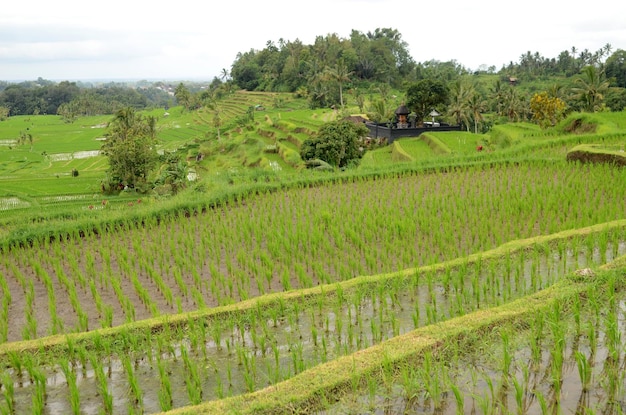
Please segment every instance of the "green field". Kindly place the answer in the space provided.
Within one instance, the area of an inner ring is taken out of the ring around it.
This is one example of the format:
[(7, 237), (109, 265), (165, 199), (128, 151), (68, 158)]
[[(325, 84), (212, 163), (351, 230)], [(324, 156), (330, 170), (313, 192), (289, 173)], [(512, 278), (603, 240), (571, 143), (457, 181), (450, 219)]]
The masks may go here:
[[(488, 134), (445, 132), (404, 139), (366, 152), (359, 167), (329, 172), (306, 170), (298, 156), (299, 145), (325, 122), (337, 118), (335, 110), (306, 110), (306, 102), (288, 95), (238, 92), (223, 99), (224, 122), (218, 140), (210, 111), (157, 110), (160, 149), (182, 152), (199, 178), (182, 193), (170, 197), (122, 191), (120, 196), (103, 196), (99, 187), (108, 163), (97, 152), (109, 117), (80, 118), (70, 125), (53, 116), (12, 117), (0, 123), (0, 292), (1, 413), (213, 413), (468, 413), (473, 407), (476, 413), (618, 413), (623, 400), (623, 312), (626, 265), (626, 170), (607, 164), (579, 164), (566, 161), (567, 151), (583, 143), (619, 152), (624, 145), (626, 113), (572, 114), (553, 129), (542, 130), (530, 123), (497, 124)], [(245, 125), (237, 120), (255, 106), (254, 121)], [(25, 130), (34, 139), (19, 145), (15, 142)]]

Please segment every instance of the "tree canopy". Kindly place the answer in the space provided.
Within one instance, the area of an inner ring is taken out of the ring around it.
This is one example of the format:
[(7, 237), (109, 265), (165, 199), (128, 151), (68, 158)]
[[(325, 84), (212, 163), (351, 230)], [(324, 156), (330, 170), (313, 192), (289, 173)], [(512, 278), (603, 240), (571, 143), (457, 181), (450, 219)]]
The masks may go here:
[(362, 156), (360, 139), (366, 135), (368, 131), (364, 125), (345, 120), (340, 120), (327, 123), (323, 125), (315, 136), (304, 141), (301, 147), (300, 153), (302, 160), (309, 161), (319, 159), (335, 167), (344, 167), (352, 163), (356, 163)]
[(101, 150), (103, 154), (108, 157), (109, 165), (106, 183), (103, 184), (106, 191), (113, 191), (119, 187), (130, 187), (142, 192), (149, 190), (149, 176), (157, 166), (158, 156), (156, 149), (156, 118), (149, 116), (145, 117), (140, 114), (136, 113), (134, 109), (128, 107), (118, 110), (109, 125), (105, 140)]
[(425, 79), (409, 86), (406, 93), (407, 107), (416, 114), (417, 123), (423, 121), (432, 110), (437, 108), (441, 111), (443, 106), (447, 104), (449, 93), (446, 85), (441, 81), (430, 79)]
[[(294, 92), (302, 86), (311, 90), (318, 89), (320, 83), (326, 81), (339, 83), (339, 89), (351, 80), (360, 81), (389, 83), (399, 86), (405, 77), (413, 73), (416, 65), (408, 50), (408, 45), (397, 30), (389, 28), (379, 29), (372, 32), (364, 33), (353, 30), (349, 38), (342, 38), (334, 33), (316, 37), (312, 45), (304, 45), (300, 40), (286, 41), (281, 38), (277, 45), (272, 41), (267, 42), (266, 48), (238, 54), (231, 71), (232, 80), (240, 87), (247, 90), (284, 91)], [(340, 105), (342, 96), (341, 91), (336, 98), (337, 102), (329, 103)]]
[(614, 85), (622, 88), (626, 88), (626, 50), (618, 49), (607, 59), (606, 64), (606, 76)]

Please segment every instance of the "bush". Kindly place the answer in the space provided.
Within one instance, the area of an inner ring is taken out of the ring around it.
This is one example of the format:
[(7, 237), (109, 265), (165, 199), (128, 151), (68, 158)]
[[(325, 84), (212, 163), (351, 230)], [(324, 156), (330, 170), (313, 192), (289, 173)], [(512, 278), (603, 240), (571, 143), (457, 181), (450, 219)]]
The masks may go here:
[(301, 146), (300, 153), (302, 160), (306, 160), (320, 159), (335, 167), (344, 167), (350, 164), (358, 163), (362, 155), (360, 140), (368, 134), (369, 130), (362, 124), (356, 124), (350, 121), (342, 120), (325, 123), (320, 129), (317, 135), (304, 141)]

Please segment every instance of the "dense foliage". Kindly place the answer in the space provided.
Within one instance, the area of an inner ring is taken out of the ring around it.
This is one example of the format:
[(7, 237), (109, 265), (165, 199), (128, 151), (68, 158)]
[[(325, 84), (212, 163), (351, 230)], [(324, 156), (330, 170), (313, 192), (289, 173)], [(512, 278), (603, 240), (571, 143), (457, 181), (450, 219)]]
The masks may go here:
[(149, 185), (148, 180), (157, 163), (158, 157), (156, 146), (156, 119), (150, 116), (146, 117), (136, 113), (132, 108), (126, 108), (118, 111), (110, 124), (106, 139), (102, 147), (102, 153), (109, 158), (109, 167), (106, 180), (102, 190), (110, 192), (127, 188), (134, 188), (140, 191), (146, 191)]
[[(353, 30), (348, 38), (341, 38), (336, 33), (317, 37), (312, 45), (305, 45), (300, 40), (288, 41), (281, 38), (277, 44), (270, 40), (265, 48), (238, 54), (231, 71), (232, 82), (242, 89), (265, 91), (289, 91), (308, 98), (311, 108), (342, 106), (346, 103), (341, 90), (350, 91), (358, 105), (360, 90), (379, 90), (383, 85), (406, 94), (407, 89), (423, 81), (427, 81), (450, 90), (458, 80), (471, 81), (464, 98), (474, 103), (457, 103), (456, 109), (446, 106), (414, 102), (412, 110), (417, 110), (417, 119), (435, 107), (441, 112), (454, 112), (454, 118), (476, 128), (482, 119), (471, 114), (490, 110), (513, 121), (533, 118), (528, 103), (534, 92), (551, 90), (558, 92), (551, 94), (562, 100), (570, 110), (592, 111), (605, 108), (620, 112), (626, 105), (626, 95), (624, 91), (624, 51), (619, 49), (613, 53), (610, 43), (593, 52), (573, 47), (560, 53), (557, 58), (547, 58), (538, 53), (526, 52), (520, 56), (519, 62), (503, 65), (497, 72), (495, 66), (482, 66), (472, 71), (455, 61), (441, 62), (435, 60), (416, 62), (410, 54), (408, 45), (396, 29), (382, 28), (366, 34)], [(595, 68), (600, 82), (606, 82), (608, 89), (603, 93), (600, 106), (594, 109), (585, 99), (590, 97), (574, 91), (579, 78), (585, 78), (589, 67)], [(418, 96), (440, 95), (446, 91), (423, 91)], [(463, 114), (458, 106), (474, 106)], [(480, 76), (491, 76), (486, 83)], [(374, 114), (381, 111), (365, 109)], [(447, 101), (438, 99), (439, 105)]]
[(564, 117), (565, 103), (559, 98), (550, 96), (545, 92), (533, 95), (530, 102), (530, 108), (533, 115), (533, 119), (541, 126), (544, 127), (553, 126)]
[(424, 120), (429, 113), (434, 109), (439, 108), (440, 110), (447, 104), (449, 92), (447, 87), (443, 82), (430, 79), (425, 79), (409, 86), (406, 93), (407, 103), (407, 107), (415, 113), (417, 120)]
[(419, 124), (433, 108), (441, 113), (447, 122), (461, 124), (476, 131), (488, 131), (492, 124), (509, 121), (533, 121), (530, 98), (544, 92), (565, 104), (563, 115), (573, 111), (621, 111), (626, 105), (625, 51), (607, 44), (595, 52), (573, 48), (564, 50), (553, 59), (529, 51), (520, 55), (519, 62), (511, 62), (497, 70), (495, 66), (482, 66), (472, 71), (456, 61), (441, 62), (434, 60), (418, 62), (411, 56), (408, 45), (397, 30), (390, 28), (378, 28), (368, 33), (352, 30), (349, 37), (343, 38), (334, 33), (316, 37), (314, 44), (305, 44), (299, 40), (269, 40), (264, 49), (239, 52), (229, 71), (225, 69), (210, 82), (168, 84), (161, 82), (149, 82), (96, 84), (64, 81), (59, 83), (42, 79), (16, 84), (0, 81), (0, 118), (22, 114), (58, 114), (68, 123), (83, 115), (113, 114), (122, 107), (139, 109), (169, 106), (178, 103), (191, 112), (206, 107), (212, 110), (213, 127), (219, 132), (223, 127), (223, 109), (215, 103), (238, 88), (253, 91), (292, 92), (298, 97), (306, 98), (310, 108), (344, 107), (357, 104), (361, 113), (371, 115), (377, 122), (393, 122), (393, 110), (401, 103), (407, 104)]
[(6, 83), (0, 83), (0, 107), (8, 108), (10, 116), (21, 115), (56, 114), (62, 115), (67, 121), (72, 121), (76, 116), (111, 114), (124, 107), (132, 107), (138, 109), (143, 109), (151, 107), (166, 107), (174, 101), (168, 92), (169, 86), (156, 84), (147, 86), (142, 86), (111, 83), (95, 86), (66, 81), (57, 83), (39, 78), (37, 81), (12, 84)]
[(304, 141), (301, 148), (300, 153), (302, 159), (306, 161), (319, 159), (324, 161), (332, 166), (339, 167), (344, 167), (351, 163), (356, 163), (362, 156), (362, 152), (360, 148), (360, 139), (365, 136), (368, 132), (367, 128), (361, 124), (356, 124), (350, 121), (342, 120), (327, 123), (322, 126), (317, 135)]
[(317, 37), (313, 45), (305, 45), (300, 40), (290, 41), (279, 39), (278, 46), (272, 41), (268, 41), (266, 48), (260, 51), (254, 50), (238, 54), (231, 71), (234, 82), (245, 89), (296, 91), (300, 86), (312, 90), (322, 79), (325, 68), (334, 68), (341, 59), (355, 78), (366, 81), (399, 84), (403, 78), (415, 70), (415, 63), (408, 50), (408, 45), (397, 30), (385, 28), (366, 33), (353, 30), (349, 39), (342, 39), (336, 33)]

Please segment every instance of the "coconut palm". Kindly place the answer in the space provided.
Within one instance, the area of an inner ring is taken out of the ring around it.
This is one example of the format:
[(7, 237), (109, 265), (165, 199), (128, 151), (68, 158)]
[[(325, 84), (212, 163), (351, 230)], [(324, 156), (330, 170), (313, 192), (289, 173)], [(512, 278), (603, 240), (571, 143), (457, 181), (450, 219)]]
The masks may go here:
[(486, 108), (486, 102), (478, 92), (474, 92), (471, 96), (468, 102), (468, 108), (471, 113), (474, 125), (474, 133), (477, 135), (478, 131), (477, 127), (479, 123), (483, 121), (482, 111), (483, 113)]
[(448, 107), (448, 114), (454, 118), (457, 125), (464, 124), (469, 131), (469, 122), (471, 115), (468, 103), (474, 91), (473, 87), (464, 82), (459, 78), (452, 86), (450, 95), (451, 99), (450, 105)]
[(507, 116), (510, 121), (519, 121), (524, 114), (524, 104), (523, 100), (519, 95), (517, 89), (514, 87), (510, 86), (504, 91), (503, 98), (503, 104), (502, 109), (503, 113)]
[(585, 111), (594, 112), (600, 109), (604, 98), (604, 94), (609, 90), (609, 83), (605, 78), (604, 73), (598, 70), (595, 66), (590, 65), (583, 68), (582, 77), (576, 79), (575, 82), (577, 86), (572, 89), (581, 103), (581, 108)]
[(492, 109), (495, 108), (496, 113), (500, 116), (504, 115), (503, 111), (504, 105), (505, 89), (503, 83), (498, 79), (490, 89), (490, 98), (492, 101)]
[(191, 108), (193, 99), (191, 93), (182, 82), (178, 84), (175, 90), (174, 95), (178, 103), (184, 107), (187, 111)]
[(392, 121), (395, 115), (394, 108), (388, 105), (387, 101), (383, 99), (378, 99), (370, 104), (368, 114), (368, 118), (375, 122), (380, 123), (387, 123)]
[(340, 104), (342, 108), (344, 107), (343, 96), (343, 83), (350, 81), (350, 77), (352, 73), (348, 68), (343, 59), (339, 59), (334, 67), (330, 67), (326, 68), (325, 73), (327, 79), (337, 82), (338, 86), (339, 86)]
[(229, 72), (226, 68), (222, 68), (220, 75), (222, 81), (227, 81), (229, 77)]

